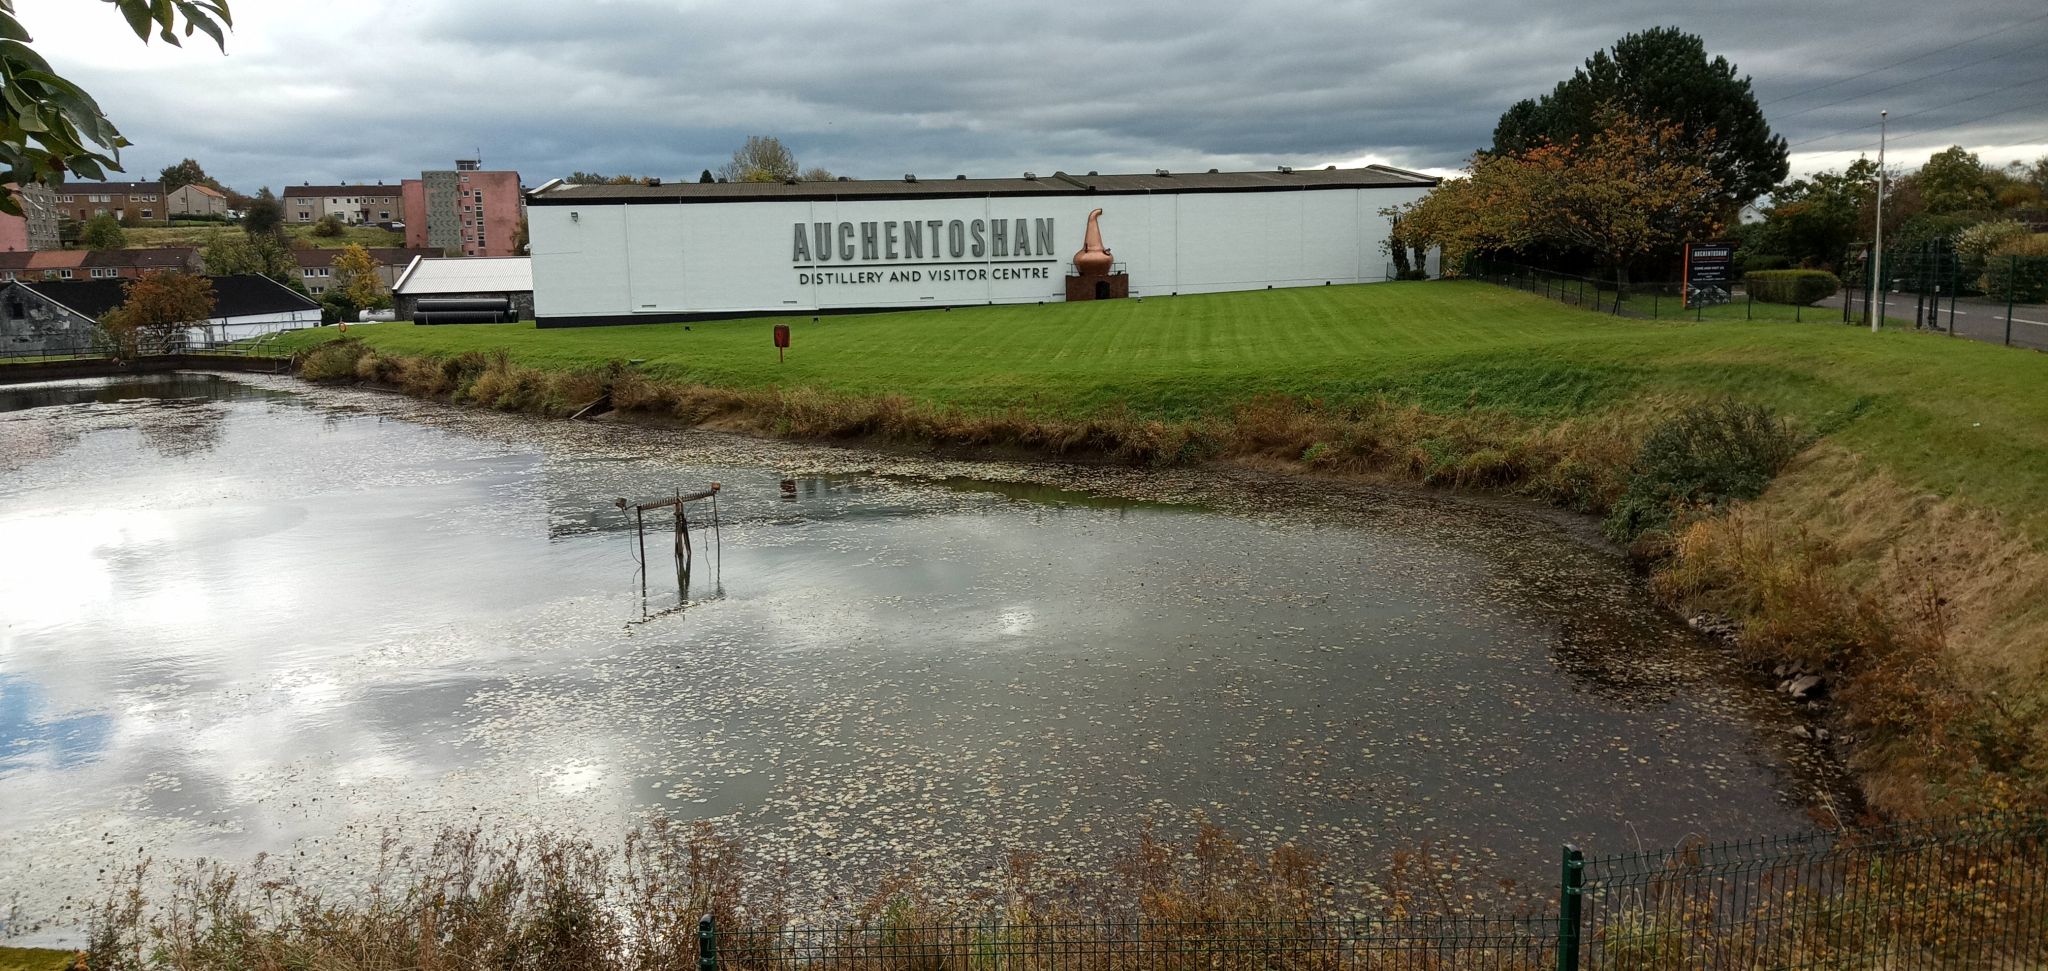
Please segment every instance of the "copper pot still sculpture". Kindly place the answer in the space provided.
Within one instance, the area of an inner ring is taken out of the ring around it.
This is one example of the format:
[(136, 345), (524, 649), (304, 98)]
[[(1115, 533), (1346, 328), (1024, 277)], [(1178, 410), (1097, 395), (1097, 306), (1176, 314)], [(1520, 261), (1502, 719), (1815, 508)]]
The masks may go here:
[(1083, 249), (1076, 253), (1072, 259), (1074, 267), (1081, 275), (1088, 276), (1108, 274), (1113, 265), (1113, 254), (1103, 246), (1099, 225), (1099, 218), (1105, 211), (1097, 207), (1088, 215)]

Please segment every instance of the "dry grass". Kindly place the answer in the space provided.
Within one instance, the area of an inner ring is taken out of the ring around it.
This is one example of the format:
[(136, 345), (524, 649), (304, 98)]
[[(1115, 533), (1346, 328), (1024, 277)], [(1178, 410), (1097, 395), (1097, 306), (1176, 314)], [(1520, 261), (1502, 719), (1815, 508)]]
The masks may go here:
[(1953, 500), (1911, 492), (1841, 449), (1824, 446), (1811, 450), (1757, 501), (1688, 526), (1655, 579), (1658, 591), (1683, 609), (1723, 614), (1741, 623), (1740, 649), (1762, 666), (1795, 661), (1827, 676), (1866, 791), (1876, 808), (1896, 815), (2048, 806), (2048, 714), (2041, 675), (2048, 650), (2048, 557), (1996, 521)]

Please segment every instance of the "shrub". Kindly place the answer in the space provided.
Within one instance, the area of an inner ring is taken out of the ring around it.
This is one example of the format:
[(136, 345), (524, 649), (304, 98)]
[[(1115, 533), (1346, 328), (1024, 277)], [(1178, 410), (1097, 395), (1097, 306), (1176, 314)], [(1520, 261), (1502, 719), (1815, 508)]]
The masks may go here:
[(1820, 300), (1833, 295), (1840, 290), (1840, 279), (1831, 273), (1817, 270), (1754, 270), (1745, 274), (1744, 285), (1751, 297), (1761, 302), (1809, 306)]
[(2048, 233), (2010, 239), (1986, 257), (1984, 275), (1980, 283), (1981, 289), (1990, 297), (2030, 303), (2048, 300)]
[(311, 235), (323, 237), (337, 237), (343, 234), (346, 227), (341, 218), (333, 214), (325, 215), (313, 225), (310, 231)]
[(357, 361), (370, 351), (360, 340), (344, 339), (325, 343), (307, 352), (300, 365), (299, 375), (309, 381), (339, 381), (356, 380)]
[(1761, 406), (1724, 400), (1690, 407), (1651, 432), (1631, 467), (1628, 485), (1606, 521), (1606, 533), (1617, 542), (1631, 543), (1650, 530), (1668, 530), (1675, 518), (1686, 509), (1710, 509), (1729, 501), (1755, 498), (1798, 449), (1797, 441), (1782, 422)]

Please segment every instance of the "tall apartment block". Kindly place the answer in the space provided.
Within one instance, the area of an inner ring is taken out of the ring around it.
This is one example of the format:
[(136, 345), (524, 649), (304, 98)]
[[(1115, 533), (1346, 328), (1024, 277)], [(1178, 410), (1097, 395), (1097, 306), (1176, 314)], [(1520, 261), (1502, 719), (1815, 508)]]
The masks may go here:
[(4, 189), (13, 193), (23, 212), (22, 216), (0, 213), (0, 251), (31, 251), (60, 249), (60, 238), (58, 195), (51, 189), (42, 185), (17, 186), (10, 183)]
[(418, 248), (430, 248), (470, 256), (516, 256), (516, 234), (524, 203), (517, 171), (483, 171), (480, 159), (457, 160), (452, 170), (424, 171), (420, 179), (402, 181), (403, 207), (406, 217), (406, 246)]

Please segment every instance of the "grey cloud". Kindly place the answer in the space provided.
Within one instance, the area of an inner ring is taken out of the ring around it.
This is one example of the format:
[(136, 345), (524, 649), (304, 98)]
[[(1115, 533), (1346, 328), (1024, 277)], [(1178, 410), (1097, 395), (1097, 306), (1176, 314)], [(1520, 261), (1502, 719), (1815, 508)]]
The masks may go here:
[[(1859, 148), (1876, 132), (1824, 136), (1873, 121), (1877, 106), (1890, 107), (1905, 143), (1999, 146), (2048, 143), (2048, 80), (2024, 83), (2048, 71), (2048, 23), (2037, 0), (1987, 0), (1959, 9), (1893, 0), (1854, 4), (1745, 1), (1684, 5), (1636, 0), (1551, 5), (1485, 0), (1441, 4), (1148, 2), (1069, 7), (986, 2), (821, 4), (413, 0), (391, 8), (390, 27), (367, 54), (353, 38), (306, 31), (276, 53), (220, 59), (197, 48), (147, 75), (99, 69), (81, 74), (132, 138), (131, 169), (146, 170), (190, 154), (235, 186), (403, 177), (481, 148), (489, 164), (517, 167), (531, 184), (578, 168), (686, 177), (718, 164), (747, 133), (779, 134), (805, 162), (863, 176), (1261, 165), (1373, 154), (1410, 167), (1452, 167), (1488, 140), (1495, 118), (1511, 101), (1545, 92), (1593, 51), (1632, 31), (1670, 22), (1698, 33), (1756, 79), (1774, 124), (1801, 151)], [(1993, 31), (1991, 36), (1821, 91), (1787, 96)], [(1869, 92), (1937, 71), (1927, 82)]]

